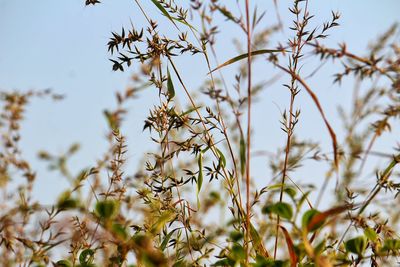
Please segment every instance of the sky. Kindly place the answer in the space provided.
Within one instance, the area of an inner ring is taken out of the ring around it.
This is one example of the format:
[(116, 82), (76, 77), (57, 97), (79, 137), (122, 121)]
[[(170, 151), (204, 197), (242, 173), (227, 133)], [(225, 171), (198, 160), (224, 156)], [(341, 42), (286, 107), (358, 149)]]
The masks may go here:
[[(65, 100), (56, 103), (45, 99), (33, 100), (28, 109), (22, 131), (22, 145), (25, 157), (34, 162), (39, 177), (34, 192), (40, 201), (50, 203), (67, 184), (57, 174), (46, 170), (46, 164), (36, 159), (37, 150), (46, 150), (56, 154), (65, 151), (71, 143), (77, 142), (82, 145), (80, 152), (72, 159), (71, 166), (76, 171), (93, 164), (106, 148), (105, 135), (107, 127), (102, 115), (103, 110), (114, 106), (113, 98), (116, 90), (122, 90), (131, 84), (129, 78), (132, 72), (113, 72), (106, 46), (112, 31), (120, 31), (122, 26), (128, 27), (131, 21), (136, 27), (145, 26), (146, 22), (133, 1), (123, 0), (118, 1), (104, 0), (102, 4), (85, 8), (84, 0), (38, 0), (34, 1), (12, 0), (0, 0), (0, 90), (7, 91), (51, 88), (55, 92), (66, 96)], [(346, 40), (349, 51), (363, 54), (369, 42), (399, 19), (400, 1), (396, 0), (377, 1), (373, 0), (331, 0), (317, 1), (309, 0), (310, 13), (315, 14), (314, 23), (319, 24), (329, 19), (331, 10), (341, 12), (340, 27), (332, 31), (325, 43), (334, 47)], [(254, 142), (257, 150), (273, 151), (276, 144), (284, 145), (285, 136), (279, 129), (280, 112), (288, 107), (288, 97), (281, 84), (288, 81), (284, 79), (272, 88), (268, 88), (262, 101), (255, 103), (253, 117), (255, 127)], [(151, 146), (148, 132), (142, 132), (142, 125), (148, 111), (158, 100), (156, 90), (147, 90), (136, 100), (130, 102), (130, 114), (123, 131), (128, 136), (129, 146), (128, 158), (133, 170), (144, 152)], [(332, 77), (334, 68), (328, 66), (309, 82), (316, 91), (333, 125), (338, 123), (336, 108), (338, 104), (350, 104), (351, 82), (340, 86), (325, 82)], [(299, 98), (298, 106), (302, 108), (302, 125), (299, 131), (300, 135), (321, 141), (328, 149), (330, 140), (321, 120), (308, 96), (303, 93)], [(234, 38), (243, 38), (239, 30), (221, 19), (222, 37), (216, 41), (220, 62), (229, 59), (237, 53), (230, 41)], [(185, 60), (190, 60), (191, 68), (181, 68), (191, 91), (198, 90), (208, 71), (197, 57), (176, 61), (183, 66)], [(167, 34), (176, 34), (149, 1), (141, 1), (146, 10), (160, 19), (160, 28)], [(253, 163), (255, 180), (270, 181), (262, 175), (267, 166), (267, 158), (255, 158)], [(271, 25), (276, 19), (272, 0), (256, 1), (260, 9), (267, 9), (265, 23)], [(286, 8), (290, 1), (278, 1), (281, 15), (287, 26), (291, 19)], [(267, 70), (255, 68), (255, 75), (261, 77), (269, 77)], [(279, 40), (286, 40), (292, 35), (288, 29), (279, 35)], [(235, 68), (230, 67), (223, 71), (228, 76), (233, 76)], [(318, 176), (326, 169), (318, 169), (310, 175)], [(184, 94), (178, 94), (180, 101), (185, 103)], [(393, 144), (381, 144), (387, 150)], [(329, 87), (320, 88), (321, 83)], [(226, 0), (227, 5), (235, 2)]]

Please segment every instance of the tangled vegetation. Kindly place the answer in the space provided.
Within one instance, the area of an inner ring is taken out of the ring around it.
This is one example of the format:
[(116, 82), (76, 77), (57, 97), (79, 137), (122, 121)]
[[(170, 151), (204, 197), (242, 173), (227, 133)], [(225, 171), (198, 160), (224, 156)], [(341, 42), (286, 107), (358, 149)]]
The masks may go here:
[[(1, 92), (1, 116), (0, 182), (2, 189), (2, 201), (0, 215), (0, 265), (5, 266), (299, 266), (395, 266), (400, 250), (400, 238), (398, 234), (399, 212), (395, 207), (399, 204), (400, 180), (396, 167), (400, 161), (399, 146), (390, 153), (374, 150), (377, 140), (399, 123), (400, 107), (400, 60), (399, 29), (396, 24), (376, 39), (364, 55), (355, 55), (343, 43), (336, 48), (326, 46), (323, 41), (340, 26), (340, 14), (334, 11), (324, 24), (316, 25), (307, 0), (294, 0), (290, 8), (292, 25), (283, 25), (278, 12), (276, 24), (264, 28), (265, 15), (247, 1), (233, 1), (235, 5), (216, 0), (205, 1), (190, 0), (182, 8), (177, 0), (150, 0), (159, 17), (151, 18), (139, 0), (134, 0), (138, 16), (145, 16), (148, 25), (128, 25), (112, 33), (107, 45), (112, 69), (116, 71), (128, 71), (136, 65), (132, 88), (116, 93), (116, 108), (103, 112), (109, 127), (107, 135), (108, 149), (97, 161), (96, 165), (78, 172), (68, 167), (67, 161), (80, 147), (74, 144), (61, 156), (43, 150), (37, 154), (53, 171), (57, 171), (71, 184), (51, 207), (33, 201), (32, 188), (37, 176), (34, 167), (24, 159), (20, 142), (20, 128), (28, 102), (35, 97), (63, 98), (51, 91)], [(254, 101), (262, 97), (263, 90), (271, 85), (288, 92), (288, 101), (280, 119), (285, 142), (269, 159), (271, 177), (256, 183), (252, 174), (253, 124), (264, 123), (253, 120), (252, 109)], [(308, 84), (319, 69), (306, 78), (302, 71), (305, 56), (335, 66), (336, 74), (328, 84), (351, 80), (355, 83), (351, 109), (340, 107), (340, 118), (344, 126), (344, 139), (339, 139), (336, 134), (337, 125), (332, 124), (318, 96), (320, 88), (313, 88)], [(154, 150), (143, 156), (143, 165), (131, 175), (125, 166), (128, 147), (121, 126), (128, 111), (128, 102), (145, 90), (158, 90), (158, 103), (151, 108), (142, 128), (154, 144)], [(330, 151), (324, 151), (318, 143), (296, 137), (296, 130), (301, 121), (301, 110), (296, 101), (299, 93), (311, 98), (313, 106), (305, 107), (316, 111), (325, 128), (319, 130), (330, 139)], [(176, 60), (185, 55), (201, 58), (208, 71), (200, 93), (209, 101), (200, 102), (200, 94), (192, 92)], [(235, 26), (241, 40), (238, 55), (221, 63), (216, 47), (221, 29), (216, 23), (216, 16)], [(297, 169), (311, 162), (323, 164), (328, 168), (319, 187), (296, 178)], [(272, 65), (275, 72), (266, 74), (270, 80), (260, 82), (252, 68), (257, 61), (257, 66)], [(374, 156), (386, 163), (373, 173), (366, 167), (367, 158)], [(225, 79), (223, 70), (229, 65), (238, 67), (234, 81)], [(272, 38), (284, 29), (293, 37), (272, 44)], [(157, 19), (167, 22), (176, 34), (161, 32)], [(359, 179), (374, 176), (376, 182), (367, 187), (358, 183)], [(318, 209), (323, 198), (330, 203), (330, 208)], [(86, 5), (98, 5), (100, 1), (86, 0)], [(326, 199), (328, 192), (332, 191), (331, 199)]]

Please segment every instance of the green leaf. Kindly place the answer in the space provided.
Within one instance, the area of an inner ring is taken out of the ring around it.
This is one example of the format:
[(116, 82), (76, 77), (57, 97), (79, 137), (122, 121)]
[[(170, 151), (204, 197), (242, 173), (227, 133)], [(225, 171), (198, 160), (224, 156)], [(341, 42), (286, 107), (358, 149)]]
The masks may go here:
[(306, 191), (306, 192), (302, 194), (300, 198), (297, 202), (296, 204), (296, 208), (299, 210), (302, 206), (307, 200), (308, 196), (310, 195), (311, 191)]
[[(245, 59), (248, 57), (248, 53), (244, 53), (229, 60), (223, 63), (215, 68), (209, 72), (209, 74), (224, 67), (234, 63), (241, 60)], [(275, 49), (265, 49), (261, 50), (251, 51), (251, 56), (274, 53), (279, 52), (283, 52), (283, 50)]]
[(71, 262), (67, 260), (59, 260), (61, 261), (57, 261), (55, 265), (57, 267), (71, 267), (73, 266)]
[(280, 202), (272, 205), (268, 205), (263, 207), (262, 211), (264, 214), (269, 213), (273, 213), (278, 215), (282, 217), (283, 218), (290, 220), (293, 215), (293, 211), (292, 207), (289, 204), (284, 202)]
[(227, 7), (222, 7), (218, 5), (214, 5), (215, 8), (220, 12), (221, 12), (221, 14), (225, 16), (227, 20), (230, 20), (236, 22), (237, 20), (228, 9), (225, 8)]
[(218, 260), (218, 261), (211, 265), (212, 266), (235, 266), (235, 261), (234, 261), (230, 259), (225, 258), (225, 259)]
[(400, 249), (400, 240), (398, 239), (387, 239), (384, 241), (384, 245), (382, 249), (385, 251), (395, 251)]
[(246, 256), (246, 253), (243, 247), (237, 243), (235, 243), (232, 247), (230, 251), (231, 251), (231, 255), (230, 256), (237, 261), (244, 260)]
[(102, 219), (108, 219), (114, 216), (117, 210), (117, 204), (115, 201), (111, 200), (104, 200), (96, 203), (95, 210), (96, 213), (98, 217), (99, 217)]
[(253, 267), (285, 267), (289, 266), (289, 263), (286, 261), (277, 260), (273, 260), (273, 259), (261, 256), (262, 255), (257, 255), (255, 259), (256, 260), (254, 264), (253, 262), (251, 265)]
[(73, 209), (77, 207), (79, 202), (75, 199), (68, 198), (70, 199), (66, 199), (61, 202), (58, 203), (57, 207), (61, 210)]
[(219, 155), (219, 163), (224, 169), (226, 165), (226, 159), (223, 153), (217, 148), (216, 147), (217, 152)]
[(79, 261), (81, 265), (85, 266), (92, 263), (94, 259), (94, 254), (95, 254), (94, 250), (90, 249), (86, 249), (82, 251), (79, 257)]
[(308, 223), (306, 226), (306, 230), (309, 231), (313, 231), (317, 229), (323, 225), (329, 217), (339, 214), (349, 209), (350, 205), (342, 205), (340, 206), (334, 207), (323, 212), (318, 212), (315, 214), (310, 214), (312, 215), (309, 219)]
[(161, 232), (161, 231), (168, 222), (172, 221), (175, 217), (175, 213), (169, 210), (165, 210), (167, 211), (162, 212), (162, 214), (158, 217), (156, 221), (153, 225), (150, 231), (152, 232), (150, 233), (157, 234)]
[(230, 238), (233, 242), (237, 242), (241, 240), (244, 236), (242, 232), (238, 231), (235, 231), (231, 232), (229, 236)]
[(73, 209), (77, 207), (79, 203), (77, 199), (71, 198), (71, 192), (68, 190), (61, 194), (57, 202), (57, 208), (61, 210), (64, 210)]
[(90, 175), (90, 170), (86, 169), (84, 169), (76, 176), (75, 181), (76, 181), (76, 185), (77, 185), (84, 180)]
[(246, 158), (246, 146), (243, 135), (241, 133), (240, 142), (240, 162), (241, 170), (241, 174), (243, 177), (245, 172)]
[(178, 28), (173, 19), (165, 8), (156, 0), (151, 0), (156, 7), (172, 22), (175, 26), (176, 27)]
[(115, 234), (119, 237), (124, 240), (126, 240), (128, 236), (128, 234), (125, 227), (122, 225), (118, 223), (114, 223), (112, 226), (112, 230), (114, 234)]
[(183, 24), (190, 28), (196, 32), (198, 32), (198, 31), (194, 26), (190, 24), (186, 21), (185, 20), (174, 17), (171, 16), (173, 20)]
[(290, 186), (285, 186), (284, 191), (286, 193), (293, 199), (296, 195), (297, 192), (295, 188)]
[(369, 227), (365, 228), (364, 233), (364, 234), (369, 240), (373, 241), (377, 240), (378, 235), (372, 228)]
[(199, 194), (202, 186), (203, 180), (203, 152), (200, 152), (198, 158), (198, 166), (199, 170), (197, 180), (197, 205), (199, 209), (200, 207)]
[[(292, 186), (284, 185), (283, 187), (284, 193), (288, 194), (292, 199), (296, 196), (297, 192), (296, 188), (295, 188)], [(279, 190), (280, 191), (282, 187), (282, 183), (277, 183), (279, 184), (274, 184), (267, 187), (265, 188), (271, 191), (275, 191)]]
[(314, 251), (315, 254), (318, 255), (322, 254), (322, 253), (326, 248), (326, 240), (322, 240), (320, 243), (315, 246)]
[(345, 247), (347, 251), (359, 255), (357, 256), (362, 256), (368, 244), (366, 239), (364, 236), (360, 236), (349, 240), (345, 242)]
[(180, 259), (176, 261), (172, 266), (173, 267), (187, 267), (188, 265), (188, 264), (184, 259)]
[(165, 237), (163, 241), (160, 246), (160, 248), (163, 252), (165, 250), (171, 237), (172, 237), (172, 234), (179, 228), (177, 228), (173, 230), (168, 233)]
[(202, 106), (197, 107), (191, 108), (186, 111), (181, 113), (180, 116), (184, 116), (190, 114), (192, 112), (202, 108)]
[(305, 212), (302, 218), (302, 227), (303, 229), (307, 229), (307, 231), (314, 231), (319, 228), (319, 227), (323, 225), (324, 222), (320, 222), (320, 223), (314, 226), (310, 229), (309, 228), (310, 223), (313, 218), (314, 217), (320, 213), (318, 210), (312, 209)]
[(168, 97), (170, 99), (172, 99), (175, 95), (174, 85), (173, 84), (170, 73), (168, 67), (167, 69), (167, 81)]

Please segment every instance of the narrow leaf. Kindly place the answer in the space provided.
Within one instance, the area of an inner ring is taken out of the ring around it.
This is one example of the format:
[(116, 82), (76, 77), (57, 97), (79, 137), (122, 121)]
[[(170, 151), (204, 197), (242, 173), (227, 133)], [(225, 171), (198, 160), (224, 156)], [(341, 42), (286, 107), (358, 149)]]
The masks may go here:
[(165, 250), (167, 246), (170, 239), (171, 239), (172, 235), (178, 228), (177, 228), (173, 230), (166, 235), (161, 245), (160, 244), (160, 248), (163, 252)]
[(176, 28), (177, 26), (174, 21), (173, 19), (165, 8), (156, 0), (151, 0), (156, 7), (175, 25)]
[(192, 29), (193, 31), (198, 32), (198, 31), (194, 26), (190, 24), (186, 21), (185, 20), (174, 17), (171, 17), (173, 20), (183, 24), (188, 27)]
[(198, 209), (200, 208), (199, 195), (202, 186), (203, 180), (203, 152), (200, 152), (198, 158), (198, 167), (199, 169), (197, 181), (197, 203)]
[(171, 76), (168, 67), (167, 70), (167, 84), (168, 94), (168, 98), (171, 99), (175, 96), (175, 91)]
[(202, 106), (197, 107), (191, 108), (186, 111), (181, 113), (180, 116), (184, 116), (190, 114), (192, 112), (202, 108)]
[[(248, 57), (248, 53), (244, 53), (246, 54), (242, 54), (231, 59), (216, 67), (216, 68), (209, 72), (209, 74), (228, 65), (232, 64), (236, 62), (247, 58)], [(262, 49), (264, 50), (260, 50), (252, 51), (251, 54), (252, 57), (257, 55), (274, 53), (279, 52), (283, 52), (283, 50), (275, 49)]]
[(285, 237), (286, 243), (288, 248), (290, 259), (290, 261), (291, 267), (296, 267), (298, 260), (297, 254), (295, 252), (293, 242), (286, 228), (280, 225), (279, 226), (283, 232)]
[(214, 5), (214, 6), (221, 14), (225, 16), (227, 20), (230, 20), (236, 22), (237, 20), (232, 14), (229, 10), (224, 7), (222, 7), (218, 5)]
[(219, 164), (224, 168), (226, 165), (226, 159), (223, 153), (217, 148), (216, 147), (217, 152), (219, 155)]
[(86, 266), (93, 262), (94, 258), (94, 254), (95, 254), (94, 250), (90, 249), (85, 249), (80, 253), (79, 260), (80, 264)]

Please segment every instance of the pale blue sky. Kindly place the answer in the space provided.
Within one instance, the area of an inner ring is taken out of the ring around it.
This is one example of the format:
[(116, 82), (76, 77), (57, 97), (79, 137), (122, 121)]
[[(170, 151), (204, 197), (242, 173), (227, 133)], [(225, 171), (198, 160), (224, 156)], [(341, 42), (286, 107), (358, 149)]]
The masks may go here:
[[(63, 151), (73, 142), (78, 142), (83, 145), (81, 150), (72, 163), (75, 169), (91, 166), (105, 148), (104, 134), (106, 126), (102, 116), (102, 109), (114, 106), (113, 97), (115, 91), (124, 89), (129, 83), (130, 72), (121, 73), (112, 71), (106, 46), (111, 31), (119, 31), (122, 26), (129, 26), (130, 18), (137, 27), (146, 25), (141, 13), (137, 9), (133, 1), (123, 0), (118, 1), (104, 0), (102, 4), (91, 7), (84, 7), (84, 0), (38, 0), (34, 1), (14, 0), (0, 0), (0, 90), (19, 90), (52, 88), (55, 92), (67, 95), (63, 102), (54, 103), (48, 100), (35, 100), (29, 107), (23, 129), (22, 142), (27, 159), (35, 159), (37, 150), (45, 149), (55, 153)], [(377, 1), (373, 0), (334, 0), (314, 1), (310, 0), (310, 12), (316, 15), (314, 22), (319, 24), (329, 19), (331, 10), (338, 11), (342, 14), (340, 21), (341, 27), (333, 30), (326, 43), (334, 46), (338, 43), (346, 40), (349, 50), (362, 54), (367, 44), (399, 18), (400, 1), (396, 0)], [(261, 125), (255, 129), (255, 142), (258, 150), (266, 149), (271, 152), (277, 144), (283, 144), (285, 137), (279, 129), (279, 109), (284, 110), (288, 103), (286, 91), (279, 85), (288, 80), (283, 77), (282, 82), (267, 90), (263, 101), (256, 104), (254, 114), (254, 124)], [(131, 102), (131, 112), (124, 129), (129, 138), (130, 171), (134, 169), (137, 161), (148, 146), (143, 144), (150, 143), (148, 132), (142, 132), (142, 124), (147, 112), (157, 100), (157, 92), (153, 90), (142, 94), (139, 100)], [(327, 65), (323, 71), (309, 82), (316, 91), (326, 109), (327, 115), (334, 125), (337, 121), (336, 104), (341, 103), (348, 103), (351, 95), (351, 83), (344, 83), (342, 88), (325, 81), (331, 78), (333, 69)], [(298, 132), (304, 137), (316, 138), (329, 146), (329, 138), (313, 105), (306, 94), (301, 94), (298, 104), (302, 109), (302, 125)], [(46, 203), (57, 195), (65, 184), (53, 173), (46, 173), (43, 163), (36, 162), (34, 168), (38, 170), (38, 183), (35, 188), (36, 195)], [(234, 56), (236, 52), (230, 42), (234, 38), (244, 38), (238, 30), (221, 20), (221, 27), (228, 25), (217, 45), (221, 61)], [(205, 77), (207, 72), (201, 60), (193, 58), (190, 62), (192, 67), (183, 69), (185, 79), (192, 90), (196, 90)], [(271, 25), (275, 20), (275, 12), (271, 1), (257, 1), (260, 8), (267, 9), (265, 23)], [(255, 176), (262, 174), (267, 166), (265, 157), (254, 159)], [(284, 21), (291, 21), (285, 6), (291, 1), (279, 1)], [(154, 14), (158, 13), (148, 1), (141, 1), (146, 9)], [(159, 15), (161, 29), (169, 29), (167, 21)], [(290, 36), (291, 32), (287, 30), (278, 38), (283, 42)], [(256, 69), (255, 72), (261, 77), (269, 74), (265, 69)], [(227, 75), (232, 75), (233, 67), (226, 70)], [(328, 87), (320, 88), (321, 84)], [(184, 60), (177, 62), (184, 64)], [(311, 175), (318, 175), (317, 171)]]

